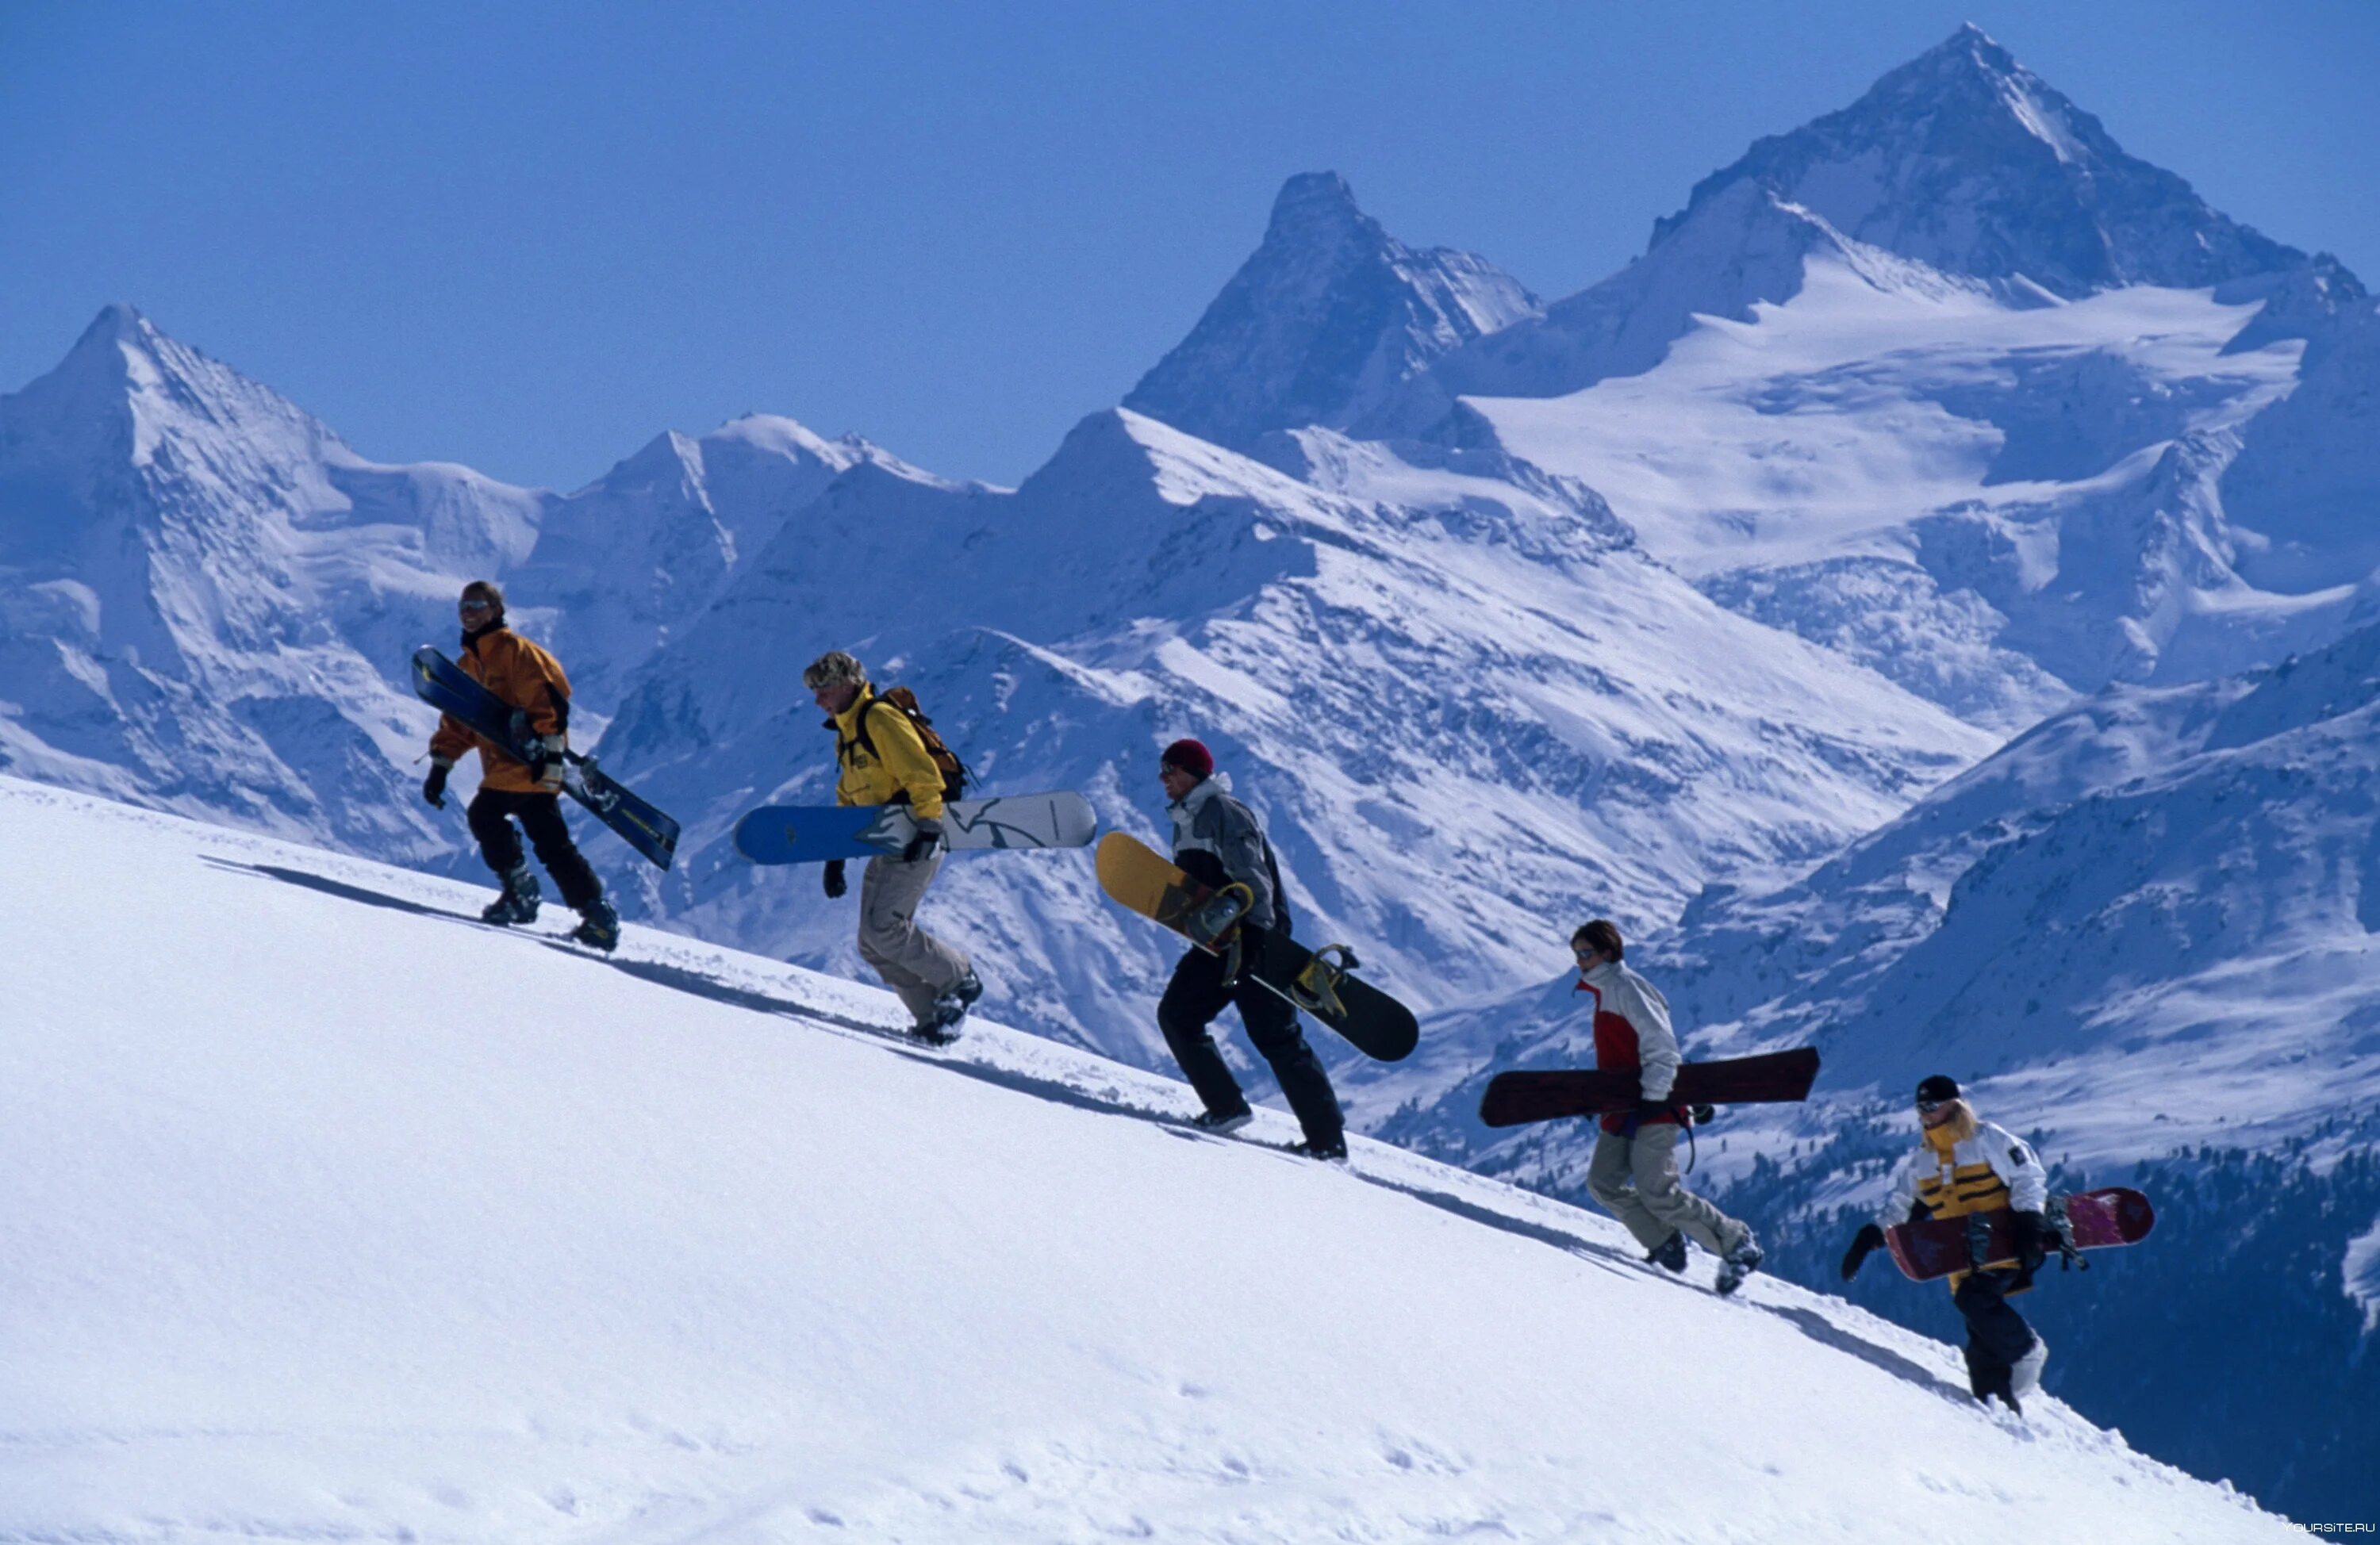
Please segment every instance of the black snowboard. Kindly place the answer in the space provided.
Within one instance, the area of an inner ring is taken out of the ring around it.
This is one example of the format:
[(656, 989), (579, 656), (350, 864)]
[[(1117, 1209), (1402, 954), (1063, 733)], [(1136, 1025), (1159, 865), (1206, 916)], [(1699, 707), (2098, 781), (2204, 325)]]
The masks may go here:
[[(1511, 1071), (1493, 1077), (1482, 1099), (1480, 1117), (1487, 1126), (1500, 1128), (1567, 1117), (1597, 1116), (1630, 1109), (1637, 1103), (1641, 1078), (1636, 1069), (1599, 1070)], [(1665, 1103), (1678, 1105), (1800, 1102), (1808, 1096), (1820, 1064), (1815, 1048), (1803, 1047), (1745, 1057), (1682, 1065)]]

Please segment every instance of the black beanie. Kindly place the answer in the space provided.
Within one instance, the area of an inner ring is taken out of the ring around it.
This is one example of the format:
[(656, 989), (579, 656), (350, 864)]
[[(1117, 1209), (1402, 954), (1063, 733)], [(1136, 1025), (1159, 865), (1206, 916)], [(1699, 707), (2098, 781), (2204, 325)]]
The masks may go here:
[(1915, 1098), (1920, 1102), (1933, 1101), (1937, 1102), (1961, 1099), (1961, 1090), (1956, 1081), (1949, 1076), (1937, 1074), (1922, 1080), (1916, 1088)]

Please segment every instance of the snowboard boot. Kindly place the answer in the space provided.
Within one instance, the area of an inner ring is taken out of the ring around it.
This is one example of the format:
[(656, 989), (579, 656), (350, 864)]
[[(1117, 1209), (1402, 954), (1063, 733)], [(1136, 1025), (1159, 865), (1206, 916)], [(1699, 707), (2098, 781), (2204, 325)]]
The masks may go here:
[(960, 981), (937, 997), (932, 1015), (932, 1022), (938, 1028), (951, 1031), (955, 1039), (955, 1028), (984, 994), (984, 984), (970, 968)]
[(1243, 1105), (1236, 1110), (1225, 1113), (1205, 1111), (1191, 1119), (1190, 1125), (1196, 1129), (1219, 1135), (1223, 1135), (1234, 1132), (1248, 1125), (1253, 1119), (1253, 1112), (1249, 1107)]
[(599, 896), (580, 910), (581, 922), (571, 936), (580, 943), (608, 953), (615, 948), (621, 936), (619, 921), (616, 911), (606, 899)]
[(498, 899), (482, 911), (482, 921), (495, 925), (518, 925), (533, 923), (539, 914), (542, 889), (535, 874), (525, 862), (504, 876), (504, 888)]
[(1748, 1229), (1742, 1239), (1721, 1256), (1720, 1267), (1715, 1282), (1715, 1290), (1721, 1296), (1732, 1295), (1751, 1274), (1758, 1269), (1764, 1259), (1764, 1253)]
[(926, 1017), (913, 1027), (912, 1035), (924, 1044), (935, 1046), (948, 1045), (959, 1038), (961, 1023), (972, 1006), (983, 995), (983, 984), (970, 968), (961, 980), (939, 996)]
[(2041, 1377), (2047, 1354), (2046, 1343), (2036, 1332), (2031, 1347), (2015, 1362), (2010, 1370), (2008, 1399), (2013, 1409), (2019, 1397), (2031, 1394), (2040, 1387)]
[(1344, 1165), (1349, 1159), (1348, 1147), (1342, 1133), (1326, 1139), (1308, 1139), (1292, 1146), (1288, 1151), (1293, 1154)]
[(1673, 1273), (1683, 1273), (1687, 1264), (1686, 1240), (1682, 1234), (1673, 1230), (1663, 1242), (1647, 1252), (1645, 1258), (1647, 1262), (1657, 1264)]

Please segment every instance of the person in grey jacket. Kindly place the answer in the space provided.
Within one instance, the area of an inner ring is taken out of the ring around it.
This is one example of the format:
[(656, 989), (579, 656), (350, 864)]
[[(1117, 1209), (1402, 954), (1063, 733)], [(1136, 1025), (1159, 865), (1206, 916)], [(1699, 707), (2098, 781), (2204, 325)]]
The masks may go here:
[[(1269, 1063), (1305, 1136), (1296, 1153), (1339, 1162), (1347, 1156), (1342, 1113), (1330, 1080), (1302, 1032), (1295, 1009), (1284, 999), (1245, 977), (1227, 982), (1225, 960), (1196, 947), (1180, 960), (1158, 1008), (1159, 1023), (1169, 1045), (1206, 1108), (1193, 1124), (1204, 1129), (1229, 1133), (1253, 1119), (1246, 1096), (1217, 1048), (1208, 1027), (1226, 1007), (1236, 1005), (1251, 1040)], [(1291, 923), (1271, 850), (1253, 813), (1229, 794), (1229, 779), (1216, 773), (1212, 755), (1202, 742), (1184, 738), (1163, 752), (1160, 771), (1174, 828), (1174, 863), (1194, 878), (1217, 890), (1234, 884), (1245, 886), (1255, 899), (1243, 921), (1286, 936)]]

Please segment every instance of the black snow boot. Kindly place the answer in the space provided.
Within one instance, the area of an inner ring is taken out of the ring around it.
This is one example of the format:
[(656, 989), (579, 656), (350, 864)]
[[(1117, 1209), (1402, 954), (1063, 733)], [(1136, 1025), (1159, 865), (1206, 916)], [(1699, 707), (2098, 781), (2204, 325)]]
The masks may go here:
[(1743, 1239), (1721, 1257), (1721, 1263), (1714, 1285), (1716, 1292), (1721, 1296), (1731, 1296), (1751, 1274), (1758, 1269), (1764, 1261), (1764, 1252), (1748, 1230)]
[(1685, 1237), (1674, 1229), (1662, 1243), (1647, 1252), (1645, 1258), (1648, 1263), (1655, 1263), (1672, 1273), (1684, 1273), (1688, 1261)]
[(524, 863), (504, 875), (504, 888), (498, 899), (485, 909), (481, 915), (484, 922), (499, 925), (515, 925), (533, 923), (539, 914), (542, 889), (535, 873)]
[(1253, 1119), (1253, 1111), (1245, 1104), (1233, 1111), (1224, 1112), (1205, 1111), (1191, 1119), (1190, 1125), (1198, 1130), (1220, 1135), (1234, 1132), (1249, 1124)]
[(959, 981), (937, 998), (932, 1014), (931, 1028), (949, 1032), (945, 1039), (956, 1039), (956, 1027), (984, 993), (984, 984), (970, 968)]
[(614, 950), (620, 939), (620, 923), (615, 911), (605, 898), (598, 896), (580, 910), (581, 923), (571, 935), (577, 941), (605, 952)]
[(1346, 1164), (1349, 1156), (1348, 1148), (1343, 1134), (1324, 1138), (1311, 1138), (1292, 1146), (1289, 1153), (1330, 1163)]

